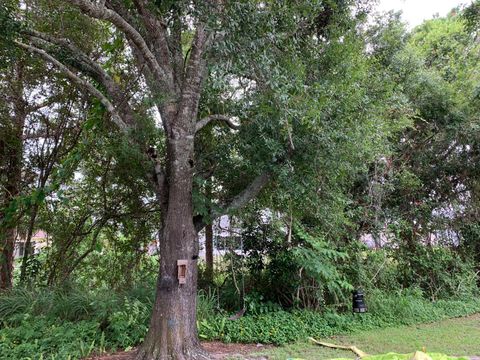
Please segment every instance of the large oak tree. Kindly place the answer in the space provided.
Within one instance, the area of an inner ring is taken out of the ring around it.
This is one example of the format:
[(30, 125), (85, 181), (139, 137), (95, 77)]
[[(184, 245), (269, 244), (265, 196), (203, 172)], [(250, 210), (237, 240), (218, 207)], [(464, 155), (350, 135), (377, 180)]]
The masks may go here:
[[(137, 355), (137, 359), (197, 359), (209, 357), (199, 346), (195, 317), (197, 279), (198, 231), (218, 216), (236, 211), (258, 195), (268, 186), (283, 186), (283, 195), (273, 201), (280, 207), (283, 200), (309, 206), (340, 182), (353, 166), (370, 158), (389, 130), (387, 119), (398, 117), (401, 111), (387, 113), (385, 104), (392, 96), (392, 88), (370, 69), (358, 25), (367, 10), (368, 1), (222, 1), (70, 0), (49, 2), (29, 0), (28, 4), (61, 19), (49, 28), (40, 22), (25, 20), (12, 41), (19, 48), (42, 59), (103, 106), (113, 124), (134, 150), (143, 155), (145, 173), (161, 209), (160, 240), (160, 265), (156, 298), (148, 334)], [(179, 283), (177, 260), (186, 260), (186, 283)], [(94, 39), (85, 37), (78, 28), (80, 17), (86, 29), (96, 29)], [(151, 104), (148, 112), (143, 111), (145, 104)], [(396, 109), (403, 107), (399, 100)]]

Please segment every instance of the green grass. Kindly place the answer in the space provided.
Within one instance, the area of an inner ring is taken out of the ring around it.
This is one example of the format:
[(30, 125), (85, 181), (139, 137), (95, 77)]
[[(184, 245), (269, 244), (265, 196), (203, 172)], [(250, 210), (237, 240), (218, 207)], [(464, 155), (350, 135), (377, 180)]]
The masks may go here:
[(472, 316), (445, 320), (440, 322), (406, 327), (393, 328), (389, 328), (373, 331), (368, 331), (350, 336), (335, 337), (341, 343), (349, 343), (353, 342), (356, 346), (365, 351), (372, 354), (383, 353), (390, 351), (401, 353), (411, 352), (415, 350), (420, 350), (423, 346), (430, 352), (440, 352), (452, 355), (480, 355), (480, 313)]
[(284, 360), (288, 358), (299, 358), (307, 360), (312, 360), (340, 358), (350, 358), (354, 360), (355, 356), (352, 352), (341, 350), (336, 350), (318, 346), (315, 346), (308, 343), (296, 343), (273, 348), (260, 353), (252, 354), (254, 356), (266, 356), (269, 360), (273, 359)]
[[(353, 345), (370, 354), (379, 354), (391, 352), (404, 353), (411, 353), (424, 347), (429, 352), (438, 352), (458, 356), (480, 356), (480, 313), (472, 316), (445, 320), (435, 323), (364, 331), (353, 335), (337, 336), (322, 340), (338, 344)], [(283, 360), (289, 357), (300, 358), (307, 360), (329, 359), (343, 357), (355, 359), (354, 353), (344, 351), (329, 349), (306, 343), (297, 343), (267, 350), (257, 355), (267, 356), (271, 359)]]

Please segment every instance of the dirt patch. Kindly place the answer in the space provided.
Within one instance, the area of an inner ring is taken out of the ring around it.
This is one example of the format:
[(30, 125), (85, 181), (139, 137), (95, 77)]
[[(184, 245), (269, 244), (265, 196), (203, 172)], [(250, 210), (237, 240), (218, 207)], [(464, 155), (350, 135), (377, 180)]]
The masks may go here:
[[(211, 354), (213, 359), (220, 360), (236, 358), (241, 359), (258, 359), (256, 360), (266, 359), (266, 357), (257, 357), (250, 355), (259, 352), (271, 347), (259, 344), (227, 344), (219, 342), (203, 342), (202, 346)], [(104, 354), (91, 357), (85, 360), (134, 360), (135, 350), (127, 352), (124, 351), (111, 354)]]
[(133, 360), (134, 358), (135, 350), (131, 350), (133, 351), (126, 352), (124, 351), (111, 354), (107, 354), (97, 355), (90, 357), (84, 360)]
[(257, 353), (271, 347), (259, 344), (227, 344), (220, 342), (206, 342), (202, 343), (203, 347), (212, 354), (215, 359), (224, 359), (228, 358), (237, 357), (244, 359), (261, 359), (265, 357), (256, 357), (248, 356), (253, 353)]

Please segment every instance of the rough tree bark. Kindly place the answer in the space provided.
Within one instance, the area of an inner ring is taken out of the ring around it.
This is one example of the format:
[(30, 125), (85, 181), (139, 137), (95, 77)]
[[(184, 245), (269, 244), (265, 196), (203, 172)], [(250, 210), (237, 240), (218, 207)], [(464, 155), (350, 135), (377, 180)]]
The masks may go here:
[[(169, 139), (169, 167), (168, 208), (164, 224), (162, 239), (160, 243), (160, 272), (157, 284), (156, 299), (147, 337), (138, 354), (137, 359), (147, 360), (154, 359), (191, 359), (208, 358), (199, 345), (196, 326), (196, 302), (198, 245), (197, 234), (193, 221), (192, 188), (193, 173), (192, 169), (193, 143), (190, 139), (191, 135), (182, 131), (178, 131), (180, 137)], [(186, 284), (180, 285), (178, 279), (177, 260), (187, 260)], [(175, 125), (173, 132), (178, 129)]]

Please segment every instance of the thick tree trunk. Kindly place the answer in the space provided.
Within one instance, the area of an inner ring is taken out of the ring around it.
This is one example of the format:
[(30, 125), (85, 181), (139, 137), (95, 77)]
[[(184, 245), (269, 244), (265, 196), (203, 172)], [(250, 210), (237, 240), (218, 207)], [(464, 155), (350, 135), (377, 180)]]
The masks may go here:
[[(149, 331), (143, 344), (137, 353), (137, 360), (184, 359), (209, 359), (208, 354), (202, 350), (197, 336), (196, 317), (197, 271), (198, 245), (197, 233), (193, 221), (192, 189), (193, 173), (193, 137), (189, 136), (182, 137), (169, 140), (168, 207), (164, 222), (164, 226), (160, 243), (160, 269), (157, 284), (156, 298), (151, 319)], [(177, 260), (185, 260), (187, 264), (185, 284), (179, 283), (177, 264)]]

